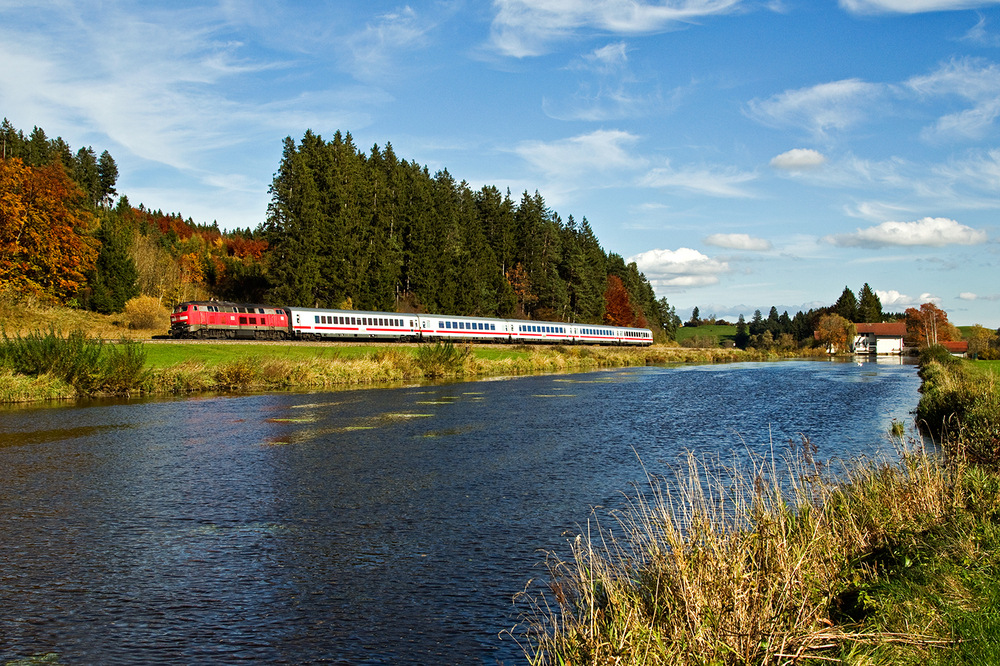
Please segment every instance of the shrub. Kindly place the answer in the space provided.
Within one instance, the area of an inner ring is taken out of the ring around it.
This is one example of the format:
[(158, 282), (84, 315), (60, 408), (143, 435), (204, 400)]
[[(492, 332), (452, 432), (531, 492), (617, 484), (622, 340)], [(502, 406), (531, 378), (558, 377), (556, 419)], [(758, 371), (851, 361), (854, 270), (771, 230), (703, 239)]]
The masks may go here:
[(168, 330), (170, 325), (169, 312), (158, 299), (143, 295), (129, 300), (125, 305), (125, 319), (130, 329), (151, 330)]
[(416, 363), (426, 377), (431, 378), (462, 374), (465, 361), (470, 352), (468, 348), (460, 349), (449, 341), (444, 343), (438, 342), (433, 345), (422, 345), (417, 348), (416, 357)]
[(88, 337), (84, 332), (77, 330), (64, 337), (51, 329), (46, 335), (36, 332), (23, 336), (10, 338), (4, 332), (0, 346), (0, 364), (19, 375), (40, 377), (46, 375), (58, 378), (73, 386), (82, 395), (92, 395), (97, 393), (128, 394), (141, 390), (148, 377), (145, 367), (146, 355), (141, 343), (122, 340), (116, 345), (106, 345), (101, 339)]

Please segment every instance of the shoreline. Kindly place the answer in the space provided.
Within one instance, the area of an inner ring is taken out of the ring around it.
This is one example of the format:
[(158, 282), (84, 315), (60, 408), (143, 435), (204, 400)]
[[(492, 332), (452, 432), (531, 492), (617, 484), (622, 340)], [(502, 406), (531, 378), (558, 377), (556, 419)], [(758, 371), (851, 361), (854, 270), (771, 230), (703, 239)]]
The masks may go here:
[(0, 404), (24, 404), (71, 401), (89, 398), (188, 395), (235, 392), (328, 389), (339, 387), (378, 386), (401, 382), (443, 379), (477, 379), (495, 376), (518, 376), (541, 372), (576, 372), (609, 368), (654, 365), (707, 364), (773, 360), (804, 356), (732, 349), (691, 348), (660, 345), (640, 348), (628, 347), (489, 345), (330, 343), (285, 343), (246, 341), (215, 343), (195, 341), (142, 340), (111, 343), (93, 341), (101, 349), (130, 349), (141, 358), (141, 369), (134, 371), (131, 380), (84, 387), (53, 372), (36, 375), (18, 374), (8, 369), (0, 370)]

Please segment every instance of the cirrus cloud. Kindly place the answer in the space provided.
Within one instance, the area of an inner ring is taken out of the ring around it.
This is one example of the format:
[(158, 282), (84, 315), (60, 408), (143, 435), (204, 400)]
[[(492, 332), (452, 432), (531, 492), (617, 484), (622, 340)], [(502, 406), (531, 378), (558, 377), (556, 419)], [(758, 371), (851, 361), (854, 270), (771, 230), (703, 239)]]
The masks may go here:
[(730, 270), (728, 263), (711, 258), (694, 249), (682, 247), (676, 250), (662, 249), (653, 249), (628, 258), (627, 262), (635, 262), (639, 270), (643, 272), (654, 286), (667, 287), (696, 287), (713, 285), (719, 283), (719, 275)]
[(973, 245), (987, 241), (987, 232), (969, 227), (951, 219), (926, 217), (913, 222), (903, 222), (889, 221), (848, 234), (825, 236), (824, 241), (842, 247), (878, 248), (888, 246), (918, 246), (941, 247), (949, 245)]
[(998, 4), (999, 0), (840, 0), (840, 6), (850, 12), (859, 14), (882, 13), (904, 13), (909, 14), (942, 11), (971, 9)]
[(571, 38), (579, 32), (597, 31), (614, 35), (645, 35), (658, 33), (707, 16), (728, 13), (739, 7), (741, 0), (661, 0), (657, 3), (640, 0), (494, 0), (495, 15), (492, 24), (492, 42), (495, 49), (505, 55), (520, 58), (540, 55), (547, 52), (551, 43)]
[(777, 127), (800, 127), (808, 131), (816, 138), (824, 138), (832, 131), (844, 130), (865, 120), (872, 112), (872, 102), (884, 96), (885, 86), (853, 78), (819, 84), (810, 87), (786, 91), (763, 100), (757, 99), (749, 101), (747, 111), (749, 116), (766, 125)]

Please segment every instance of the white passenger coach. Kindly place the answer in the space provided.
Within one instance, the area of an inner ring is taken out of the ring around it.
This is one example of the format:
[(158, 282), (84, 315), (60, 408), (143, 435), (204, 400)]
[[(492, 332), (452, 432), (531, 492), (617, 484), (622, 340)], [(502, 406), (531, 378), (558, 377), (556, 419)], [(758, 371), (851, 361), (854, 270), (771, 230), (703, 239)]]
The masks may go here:
[(652, 345), (652, 333), (649, 329), (559, 322), (512, 320), (478, 317), (317, 309), (290, 307), (288, 311), (292, 337), (307, 340), (340, 339), (391, 340), (520, 343), (634, 345)]

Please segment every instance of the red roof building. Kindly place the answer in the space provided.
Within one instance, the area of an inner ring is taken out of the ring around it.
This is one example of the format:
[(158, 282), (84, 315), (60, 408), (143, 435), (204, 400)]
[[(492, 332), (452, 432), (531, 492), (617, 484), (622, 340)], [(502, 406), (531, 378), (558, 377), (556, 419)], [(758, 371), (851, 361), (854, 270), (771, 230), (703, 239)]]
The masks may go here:
[(890, 323), (859, 323), (855, 324), (856, 334), (853, 346), (853, 353), (863, 355), (899, 355), (903, 353), (903, 342), (906, 332), (906, 322), (892, 322)]
[(968, 341), (948, 341), (938, 343), (947, 349), (953, 356), (965, 356), (968, 351)]

